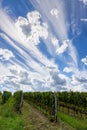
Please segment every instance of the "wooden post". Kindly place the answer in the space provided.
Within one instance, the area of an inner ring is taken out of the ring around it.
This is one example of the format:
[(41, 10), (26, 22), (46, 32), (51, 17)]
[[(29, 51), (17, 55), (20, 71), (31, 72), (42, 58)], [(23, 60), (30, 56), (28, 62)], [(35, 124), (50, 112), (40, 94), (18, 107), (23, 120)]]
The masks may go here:
[(2, 104), (4, 104), (4, 92), (3, 90), (2, 97)]
[(57, 114), (58, 110), (57, 97), (56, 92), (54, 92), (55, 104), (55, 122), (57, 122)]
[(20, 113), (22, 113), (21, 109), (23, 104), (23, 91), (21, 94), (20, 104), (20, 108), (19, 109)]

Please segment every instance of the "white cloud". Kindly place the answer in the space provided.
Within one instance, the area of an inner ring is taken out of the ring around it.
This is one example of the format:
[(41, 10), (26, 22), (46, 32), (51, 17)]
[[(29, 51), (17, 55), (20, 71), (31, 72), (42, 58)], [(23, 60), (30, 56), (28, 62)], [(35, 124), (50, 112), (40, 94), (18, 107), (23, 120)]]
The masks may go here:
[(59, 12), (57, 8), (53, 8), (50, 12), (52, 16), (55, 16), (57, 18), (59, 14)]
[(50, 84), (51, 82), (50, 86), (53, 87), (51, 89), (52, 91), (65, 90), (66, 88), (66, 76), (65, 76), (57, 71), (57, 70), (53, 71), (50, 71), (51, 79)]
[(15, 25), (16, 25), (17, 28), (22, 37), (23, 37), (24, 41), (29, 42), (28, 44), (33, 44), (38, 45), (40, 42), (39, 38), (44, 38), (45, 40), (48, 36), (48, 33), (46, 24), (44, 23), (41, 24), (40, 20), (40, 16), (41, 17), (39, 12), (37, 11), (31, 11), (33, 12), (29, 12), (27, 15), (27, 18), (21, 17), (18, 18)]
[(87, 85), (87, 80), (86, 76), (87, 74), (87, 70), (80, 70), (82, 71), (77, 70), (72, 76), (71, 81), (70, 85), (71, 83), (71, 89), (74, 91), (87, 91), (86, 87)]
[(4, 49), (0, 48), (0, 60), (5, 61), (7, 61), (14, 57), (13, 53), (9, 50), (8, 49)]
[(61, 54), (64, 53), (68, 46), (68, 44), (69, 40), (65, 40), (63, 43), (56, 51), (57, 54)]
[(83, 22), (87, 22), (87, 18), (83, 18), (85, 19), (79, 19)]
[(58, 39), (57, 39), (54, 37), (51, 38), (51, 39), (54, 46), (58, 48), (59, 46), (59, 44), (58, 41), (59, 43)]
[[(70, 80), (65, 76), (59, 72), (57, 65), (54, 61), (55, 60), (49, 59), (39, 50), (37, 46), (40, 42), (40, 38), (42, 38), (47, 48), (48, 53), (52, 54), (53, 58), (55, 57), (57, 51), (57, 54), (62, 54), (66, 51), (67, 55), (66, 59), (66, 63), (68, 63), (68, 57), (71, 59), (72, 64), (78, 65), (77, 64), (77, 60), (76, 51), (72, 43), (68, 40), (64, 40), (64, 39), (68, 39), (66, 23), (66, 17), (64, 12), (64, 8), (61, 5), (58, 0), (55, 0), (49, 3), (47, 0), (42, 1), (40, 0), (30, 0), (38, 11), (34, 11), (27, 13), (26, 17), (23, 17), (19, 16), (15, 21), (15, 22), (10, 18), (6, 11), (2, 10), (0, 10), (0, 17), (1, 15), (0, 24), (0, 28), (4, 33), (5, 34), (0, 34), (1, 37), (8, 42), (8, 44), (14, 48), (15, 52), (20, 58), (14, 57), (14, 59), (9, 66), (5, 68), (4, 66), (4, 70), (2, 74), (3, 75), (1, 81), (0, 79), (0, 84), (4, 89), (6, 84), (8, 90), (15, 90), (22, 89), (25, 91), (34, 91), (38, 90), (42, 91), (47, 90), (64, 90), (68, 88), (67, 82)], [(63, 70), (69, 72), (70, 70), (68, 69)], [(5, 73), (6, 68), (9, 71)], [(46, 3), (48, 6), (48, 8), (45, 7)], [(56, 4), (58, 8), (54, 8)], [(55, 35), (56, 32), (56, 37)], [(30, 67), (31, 69), (28, 68)]]
[[(17, 61), (17, 58), (16, 61), (18, 62), (22, 64), (22, 65), (26, 67), (26, 64), (24, 64), (27, 63), (27, 65), (31, 67), (33, 69), (35, 70), (33, 71), (36, 71), (42, 74), (43, 76), (45, 72), (44, 73), (44, 69), (43, 69), (41, 64), (44, 64), (42, 65), (56, 68), (57, 67), (53, 60), (50, 60), (48, 59), (43, 55), (42, 54), (36, 47), (37, 46), (32, 45), (28, 47), (30, 48), (27, 48), (27, 51), (29, 51), (29, 54), (26, 53), (23, 49), (18, 46), (16, 46), (14, 42), (6, 36), (2, 34), (1, 33), (1, 37), (5, 39), (10, 45), (14, 47), (15, 50), (16, 48), (17, 52), (18, 50), (17, 55), (19, 51), (19, 55), (22, 57), (24, 57), (23, 61), (24, 60), (25, 60), (25, 63), (23, 63), (24, 62), (21, 63), (21, 61)], [(34, 57), (37, 61), (38, 59), (38, 62), (33, 59), (32, 57)], [(25, 43), (25, 48), (26, 46), (26, 41)], [(15, 63), (12, 61), (10, 61), (14, 63), (13, 64)], [(31, 53), (31, 57), (30, 55)], [(41, 63), (38, 63), (39, 62)]]
[[(10, 91), (15, 92), (13, 91), (20, 90), (20, 89), (24, 90), (25, 91), (26, 91), (27, 90), (26, 89), (25, 90), (23, 88), (24, 88), (28, 87), (27, 88), (28, 91), (29, 89), (30, 91), (30, 87), (29, 86), (31, 82), (28, 81), (30, 81), (29, 77), (29, 73), (24, 69), (21, 67), (17, 65), (11, 65), (11, 64), (8, 66), (7, 66), (0, 64), (0, 74), (1, 72), (2, 76), (0, 76), (0, 86), (2, 86), (2, 88), (0, 88), (1, 91), (7, 90)], [(25, 87), (23, 86), (27, 86), (26, 87)]]
[(65, 9), (63, 5), (64, 5), (63, 1), (61, 1), (55, 0), (50, 2), (46, 0), (42, 1), (43, 0), (30, 0), (30, 1), (35, 8), (41, 13), (43, 21), (47, 21), (49, 27), (51, 31), (54, 29), (57, 35), (61, 40), (66, 39), (67, 39), (67, 30), (65, 21), (66, 19), (65, 13)]
[(86, 57), (81, 59), (81, 63), (82, 61), (86, 66), (87, 64), (87, 55)]
[(77, 51), (75, 47), (72, 43), (72, 41), (68, 42), (68, 53), (70, 57), (71, 61), (69, 63), (71, 67), (72, 64), (72, 66), (77, 68), (78, 66), (78, 62)]
[[(45, 39), (46, 39), (48, 35), (47, 27), (48, 26), (44, 23), (41, 24), (40, 21), (40, 17), (39, 17), (40, 15), (38, 11), (34, 11), (27, 14), (27, 18), (22, 17), (18, 16), (20, 17), (16, 20), (16, 23), (11, 19), (5, 10), (0, 9), (0, 14), (1, 18), (0, 23), (0, 29), (4, 32), (10, 37), (14, 40), (24, 45), (25, 43), (25, 39), (26, 41), (26, 42), (30, 42), (31, 44), (34, 43), (37, 45), (40, 42), (39, 39), (41, 37)], [(33, 23), (31, 23), (32, 21), (33, 19)], [(29, 43), (28, 44), (29, 47)]]
[(58, 47), (59, 49), (59, 40), (51, 34), (49, 34), (49, 38), (47, 39), (47, 43), (45, 43), (48, 49), (48, 51), (52, 56), (56, 55), (56, 51)]
[(76, 80), (81, 83), (87, 83), (87, 78), (83, 76), (79, 76), (81, 77), (76, 77)]
[(87, 83), (87, 79), (86, 74), (87, 74), (87, 70), (80, 70), (82, 71), (77, 70), (76, 73), (75, 72), (72, 76), (72, 81), (73, 81), (78, 84), (82, 84)]
[[(5, 86), (7, 88), (6, 90), (14, 92), (14, 91), (22, 89), (24, 91), (47, 91), (45, 90), (49, 91), (52, 89), (50, 88), (52, 87), (48, 86), (47, 79), (50, 75), (50, 70), (54, 70), (53, 71), (55, 70), (55, 66), (50, 66), (50, 65), (43, 67), (42, 68), (41, 73), (29, 71), (19, 65), (16, 65), (18, 64), (14, 62), (14, 65), (9, 64), (8, 67), (6, 64), (6, 66), (1, 64), (0, 67), (0, 71), (1, 75), (0, 80), (0, 86), (2, 86), (1, 90), (0, 88), (1, 91), (5, 90)], [(36, 67), (36, 70), (40, 72), (38, 69), (41, 69)], [(45, 88), (46, 86), (46, 90)]]
[[(42, 16), (42, 20), (47, 22), (48, 24), (48, 29), (49, 33), (48, 38), (45, 42), (46, 47), (47, 46), (49, 52), (53, 57), (56, 53), (55, 54), (56, 50), (57, 50), (59, 54), (63, 54), (63, 52), (65, 52), (68, 47), (67, 53), (67, 57), (65, 57), (66, 61), (66, 63), (70, 63), (71, 61), (72, 66), (76, 67), (78, 66), (78, 62), (77, 53), (76, 49), (73, 44), (71, 40), (69, 43), (67, 48), (67, 46), (65, 43), (62, 47), (62, 45), (55, 49), (55, 45), (53, 44), (51, 38), (52, 40), (53, 35), (55, 37), (54, 33), (55, 35), (56, 33), (56, 39), (58, 38), (61, 43), (64, 39), (68, 39), (68, 28), (66, 24), (66, 18), (67, 20), (65, 5), (64, 7), (64, 2), (62, 1), (55, 0), (50, 2), (46, 0), (42, 1), (38, 0), (30, 0), (30, 1), (35, 8), (40, 12)], [(53, 9), (57, 8), (55, 9), (57, 9), (59, 13), (57, 18), (52, 16), (51, 12), (52, 14), (55, 11), (49, 12)], [(76, 27), (74, 28), (79, 35), (80, 31), (80, 30)], [(72, 12), (73, 14), (71, 15), (75, 15), (74, 12)], [(74, 5), (73, 3), (72, 7)], [(75, 18), (74, 21), (75, 23)], [(47, 8), (46, 6), (47, 4)]]
[(65, 67), (63, 71), (67, 73), (69, 73), (73, 71), (72, 68), (66, 67)]
[[(1, 78), (4, 79), (2, 78), (4, 74), (5, 75), (6, 75), (10, 73), (10, 72), (7, 65), (5, 67), (0, 61), (0, 80), (1, 82)], [(2, 80), (2, 81), (3, 81), (4, 80)]]
[[(24, 42), (22, 40), (22, 38), (18, 32), (15, 26), (15, 25), (14, 21), (10, 18), (6, 11), (1, 8), (0, 9), (0, 29), (4, 32), (10, 37), (14, 40), (20, 43), (20, 42)], [(3, 21), (4, 21), (4, 22), (3, 23)], [(9, 29), (8, 30), (8, 28), (9, 28)]]
[[(50, 38), (48, 42), (50, 43), (50, 45), (48, 44), (49, 45), (48, 48), (48, 49), (52, 56), (53, 54), (53, 56), (56, 55), (60, 55), (61, 53), (61, 55), (67, 50), (68, 46), (68, 44), (69, 40), (66, 40), (60, 41), (55, 37), (51, 35), (50, 34)], [(51, 42), (50, 40), (51, 38)], [(61, 42), (62, 42), (62, 43), (61, 44)]]
[[(72, 14), (71, 14), (71, 25), (70, 26), (71, 26), (71, 31), (72, 31), (73, 37), (76, 37), (79, 36), (81, 34), (81, 29), (79, 25), (79, 21), (77, 21), (77, 17), (75, 17), (75, 11), (73, 10)], [(74, 9), (74, 4), (72, 4)], [(77, 22), (76, 21), (77, 21)]]
[(79, 0), (81, 1), (86, 5), (87, 4), (87, 0)]
[(77, 72), (78, 72), (78, 68), (77, 68), (73, 66), (68, 65), (70, 66), (69, 67), (65, 67), (63, 70), (63, 72), (69, 73), (73, 73), (73, 74)]
[(29, 23), (34, 25), (35, 23), (35, 25), (40, 24), (40, 21), (39, 20), (41, 17), (40, 13), (37, 11), (31, 11), (33, 12), (29, 12), (27, 15), (27, 18), (29, 22)]

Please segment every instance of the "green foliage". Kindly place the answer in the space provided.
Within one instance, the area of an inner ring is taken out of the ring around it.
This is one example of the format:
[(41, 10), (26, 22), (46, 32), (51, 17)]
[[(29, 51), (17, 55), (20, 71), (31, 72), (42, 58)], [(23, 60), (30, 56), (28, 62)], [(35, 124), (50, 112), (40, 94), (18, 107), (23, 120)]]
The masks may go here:
[[(85, 118), (87, 115), (87, 93), (85, 92), (75, 92), (71, 91), (69, 92), (65, 91), (63, 92), (57, 92), (56, 95), (57, 95), (58, 107), (60, 108), (62, 107), (63, 109), (62, 110), (67, 113), (69, 114), (69, 113), (74, 116), (76, 116), (83, 117), (81, 116), (85, 114)], [(27, 92), (25, 93), (24, 94), (24, 99), (25, 99), (30, 103), (31, 103), (38, 108), (43, 111), (44, 111), (45, 114), (48, 115), (48, 116), (51, 121), (51, 116), (53, 121), (53, 118), (55, 114), (55, 104), (54, 93), (50, 92)], [(64, 111), (64, 108), (68, 110), (66, 111)]]
[(28, 92), (30, 93), (27, 92), (25, 93), (24, 94), (24, 99), (26, 99), (29, 103), (33, 103), (33, 105), (39, 107), (41, 111), (41, 109), (43, 109), (45, 114), (47, 114), (50, 119), (52, 116), (52, 120), (55, 114), (55, 105), (54, 101), (55, 103), (54, 98), (54, 93), (50, 92)]
[(2, 95), (1, 91), (0, 93), (0, 97)]
[[(21, 96), (24, 96), (24, 99), (31, 104), (38, 108), (43, 112), (49, 117), (50, 121), (54, 121), (55, 109), (55, 104), (54, 93), (52, 92), (27, 92), (23, 94), (23, 93), (24, 92), (20, 91), (15, 92), (13, 96), (11, 96), (11, 93), (6, 91), (4, 91), (2, 96), (0, 93), (0, 102), (3, 101), (3, 105), (0, 105), (0, 129), (3, 130), (23, 130), (24, 126), (23, 120), (20, 118), (23, 117), (16, 112), (19, 111), (20, 113), (21, 103), (23, 104), (23, 97)], [(57, 92), (58, 105), (62, 107), (69, 108), (71, 111), (71, 109), (76, 112), (77, 111), (82, 114), (82, 113), (87, 115), (87, 93), (79, 92), (68, 92), (64, 91), (66, 92)], [(60, 119), (66, 122), (78, 130), (87, 130), (87, 119), (83, 120), (81, 120), (78, 118), (72, 117), (63, 113), (59, 112), (58, 111), (58, 115)], [(17, 111), (15, 112), (14, 110), (13, 112), (13, 108)], [(26, 114), (26, 109), (25, 112)]]
[(2, 95), (2, 104), (6, 103), (7, 100), (12, 96), (11, 92), (4, 91)]
[[(14, 93), (13, 97), (14, 97), (14, 108), (15, 108), (15, 110), (21, 112), (21, 108), (23, 104), (23, 99), (22, 99), (22, 96), (23, 96), (23, 92), (22, 91), (18, 91)], [(22, 101), (21, 100), (22, 100)], [(21, 104), (22, 103), (22, 104)]]
[(73, 91), (68, 92), (64, 91), (66, 92), (57, 92), (58, 97), (59, 101), (59, 106), (63, 106), (64, 107), (69, 108), (75, 111), (75, 114), (78, 110), (78, 112), (87, 114), (87, 93), (85, 92), (80, 92), (82, 93), (78, 92), (71, 92)]

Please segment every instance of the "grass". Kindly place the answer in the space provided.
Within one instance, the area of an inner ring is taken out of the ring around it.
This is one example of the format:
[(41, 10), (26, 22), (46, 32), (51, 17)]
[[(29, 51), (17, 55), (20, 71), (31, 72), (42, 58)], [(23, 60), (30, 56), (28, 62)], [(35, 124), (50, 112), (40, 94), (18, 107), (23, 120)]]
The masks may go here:
[[(13, 107), (13, 103), (14, 101), (12, 96), (6, 103), (2, 105), (1, 102), (1, 96), (0, 99), (0, 130), (26, 130), (24, 129), (31, 130), (39, 130), (37, 129), (42, 130), (67, 130), (65, 129), (70, 130), (74, 130), (71, 127), (71, 126), (77, 130), (87, 130), (87, 120), (80, 120), (76, 118), (69, 116), (63, 113), (59, 112), (58, 116), (62, 121), (61, 120), (60, 124), (56, 123), (53, 123), (48, 120), (48, 118), (47, 118), (37, 110), (27, 103), (25, 101), (22, 109), (22, 115), (19, 114), (14, 111)], [(64, 124), (61, 123), (64, 122)], [(66, 123), (67, 121), (67, 125)]]
[(59, 118), (63, 121), (67, 123), (77, 130), (87, 130), (87, 119), (83, 120), (70, 116), (61, 112), (59, 112), (58, 115)]
[(24, 123), (21, 115), (20, 115), (15, 112), (14, 113), (13, 106), (13, 98), (12, 97), (7, 101), (8, 102), (2, 105), (1, 102), (1, 96), (0, 98), (0, 130), (23, 130), (24, 126)]
[(15, 119), (11, 118), (7, 118), (5, 117), (1, 119), (0, 120), (0, 129), (3, 130), (23, 130), (23, 125), (21, 119), (19, 117), (13, 118)]

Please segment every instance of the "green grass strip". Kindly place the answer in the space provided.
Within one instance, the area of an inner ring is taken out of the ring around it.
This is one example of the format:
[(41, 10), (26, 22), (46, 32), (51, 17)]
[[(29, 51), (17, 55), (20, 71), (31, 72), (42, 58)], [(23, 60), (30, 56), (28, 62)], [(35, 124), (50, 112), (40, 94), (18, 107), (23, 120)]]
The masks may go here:
[(67, 123), (77, 130), (87, 130), (87, 118), (86, 120), (82, 120), (68, 115), (61, 112), (59, 112), (58, 115), (59, 118), (63, 121)]

